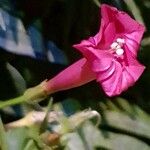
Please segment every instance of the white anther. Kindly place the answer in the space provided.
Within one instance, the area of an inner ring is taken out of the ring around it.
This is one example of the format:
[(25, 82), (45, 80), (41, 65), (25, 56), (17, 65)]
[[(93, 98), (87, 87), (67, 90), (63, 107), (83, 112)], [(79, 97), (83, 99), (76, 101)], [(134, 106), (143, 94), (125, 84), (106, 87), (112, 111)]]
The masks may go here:
[(124, 50), (120, 48), (116, 50), (116, 54), (120, 56), (124, 53)]
[(118, 44), (117, 42), (113, 42), (110, 47), (113, 49), (117, 49), (115, 48), (119, 45)]
[(117, 45), (115, 49), (120, 49), (121, 47), (121, 45)]
[(117, 40), (117, 42), (122, 44), (125, 43), (125, 40), (121, 38), (117, 38), (116, 42)]

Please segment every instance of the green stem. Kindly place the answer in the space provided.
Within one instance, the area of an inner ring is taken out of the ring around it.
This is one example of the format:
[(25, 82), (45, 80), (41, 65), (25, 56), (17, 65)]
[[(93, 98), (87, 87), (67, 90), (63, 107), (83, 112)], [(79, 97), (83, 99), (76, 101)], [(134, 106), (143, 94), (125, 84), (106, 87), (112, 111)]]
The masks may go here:
[(10, 99), (6, 101), (0, 101), (0, 109), (2, 109), (2, 108), (14, 105), (22, 103), (26, 101), (25, 97), (23, 96), (25, 95), (23, 95), (12, 99)]
[(45, 83), (46, 85), (46, 80), (44, 81), (38, 85), (34, 87), (30, 88), (25, 91), (23, 95), (15, 98), (4, 101), (0, 101), (0, 109), (4, 108), (5, 107), (14, 105), (22, 103), (31, 101), (32, 103), (33, 101), (38, 102), (40, 100), (42, 100), (46, 98), (48, 96), (44, 89)]

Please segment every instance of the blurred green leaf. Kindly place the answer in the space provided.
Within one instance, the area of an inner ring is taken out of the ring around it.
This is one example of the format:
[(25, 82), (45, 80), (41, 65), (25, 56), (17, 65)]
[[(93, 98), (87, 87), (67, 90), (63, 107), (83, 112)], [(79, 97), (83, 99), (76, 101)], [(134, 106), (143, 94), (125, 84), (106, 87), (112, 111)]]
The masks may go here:
[(131, 118), (139, 120), (142, 122), (143, 120), (146, 124), (150, 124), (150, 118), (149, 114), (145, 112), (138, 106), (134, 104), (131, 104), (126, 100), (122, 98), (119, 98), (119, 97), (114, 101), (116, 101), (118, 105), (121, 109), (123, 111), (120, 113), (125, 113), (127, 115)]
[(28, 132), (27, 128), (16, 128), (18, 129), (9, 130), (6, 135), (7, 135), (8, 149), (9, 150), (23, 150), (24, 146), (25, 147), (27, 140), (28, 136)]
[(33, 141), (32, 139), (28, 141), (23, 150), (39, 150), (35, 145), (34, 139)]
[(77, 100), (77, 99), (68, 98), (66, 99), (64, 101), (63, 100), (61, 104), (62, 104), (64, 110), (67, 115), (71, 115), (80, 110), (81, 110), (81, 108), (80, 104)]
[(71, 133), (67, 133), (63, 135), (61, 139), (61, 143), (65, 146), (65, 150), (77, 150), (75, 149), (84, 150), (93, 150), (97, 147), (103, 147), (103, 145), (106, 149), (110, 148), (110, 143), (106, 141), (105, 140), (98, 128), (95, 127), (92, 123), (88, 122), (85, 123), (81, 125), (83, 126), (78, 127), (78, 129)]
[(82, 132), (83, 136), (82, 134), (83, 138), (84, 144), (86, 148), (86, 149), (93, 150), (97, 147), (105, 147), (106, 149), (110, 149), (111, 147), (111, 143), (106, 140), (105, 139), (103, 135), (101, 133), (98, 128), (95, 127), (92, 123), (88, 122), (86, 123), (82, 126), (81, 132), (82, 130), (81, 134)]
[(131, 11), (135, 18), (137, 20), (142, 24), (144, 25), (144, 21), (142, 15), (140, 11), (139, 6), (137, 6), (134, 0), (124, 0), (124, 1), (129, 9)]
[(6, 141), (6, 136), (3, 124), (1, 118), (0, 119), (0, 149), (3, 150), (8, 150), (7, 139)]
[(100, 130), (94, 126), (90, 122), (86, 122), (80, 129), (80, 131), (78, 130), (75, 132), (66, 134), (62, 137), (61, 141), (65, 146), (65, 150), (77, 150), (75, 149), (84, 150), (95, 150), (96, 148), (108, 150), (149, 150), (150, 148), (148, 145), (141, 141), (133, 137), (127, 135), (114, 133), (109, 131), (104, 131)]
[(15, 87), (15, 89), (16, 89), (18, 94), (22, 94), (26, 89), (26, 83), (24, 79), (20, 73), (19, 73), (17, 69), (12, 66), (12, 65), (8, 63), (7, 62), (6, 67), (14, 83)]
[(138, 134), (138, 135), (146, 137), (150, 139), (150, 122), (145, 122), (139, 118), (132, 118), (129, 116), (122, 113), (110, 111), (109, 112), (105, 112), (107, 124), (116, 128), (125, 130), (126, 131), (132, 132), (134, 134)]
[(149, 0), (145, 0), (144, 3), (144, 5), (148, 8), (150, 8), (150, 1)]
[(9, 10), (11, 9), (11, 5), (10, 0), (1, 0), (0, 3), (0, 7), (4, 7), (2, 8)]
[[(148, 138), (150, 141), (150, 118), (148, 114), (142, 110), (136, 105), (130, 104), (124, 99), (120, 98), (117, 98), (115, 102), (107, 102), (108, 103), (102, 105), (106, 105), (105, 106), (103, 110), (104, 115), (102, 116), (104, 117), (101, 123), (104, 124), (109, 125), (116, 128), (120, 130), (123, 130), (127, 132), (131, 132), (134, 136), (134, 134), (139, 136)], [(112, 103), (112, 105), (110, 105), (110, 103)], [(108, 105), (109, 107), (106, 106)], [(112, 106), (112, 109), (111, 107)], [(107, 109), (108, 108), (110, 109)], [(106, 121), (103, 121), (104, 120)]]
[(144, 38), (142, 42), (142, 46), (146, 46), (150, 45), (150, 37), (145, 37), (147, 38)]
[(98, 0), (93, 0), (94, 3), (99, 7), (100, 7), (100, 1)]
[(61, 140), (63, 141), (61, 141), (65, 147), (65, 150), (78, 150), (76, 149), (81, 150), (86, 150), (83, 143), (81, 138), (79, 134), (74, 132), (75, 133), (69, 133), (64, 135)]
[(8, 131), (6, 135), (7, 135), (8, 149), (9, 150), (40, 150), (41, 141), (38, 139), (40, 139), (37, 128), (34, 126), (35, 127), (25, 128), (19, 128), (13, 129)]
[(44, 132), (46, 130), (48, 123), (48, 119), (49, 111), (51, 110), (53, 101), (53, 98), (51, 98), (49, 102), (46, 110), (46, 114), (44, 119), (42, 123), (41, 124), (40, 129), (40, 133)]
[[(107, 136), (104, 136), (103, 132), (101, 132), (101, 137), (102, 135), (104, 142), (105, 140), (105, 143), (103, 143), (103, 141), (99, 141), (101, 145), (101, 147), (111, 150), (149, 150), (150, 148), (148, 145), (141, 141), (137, 139), (130, 136), (124, 135), (123, 134), (119, 134), (111, 132), (107, 132)], [(107, 143), (109, 144), (104, 144), (106, 143)], [(108, 147), (109, 145), (109, 149)]]

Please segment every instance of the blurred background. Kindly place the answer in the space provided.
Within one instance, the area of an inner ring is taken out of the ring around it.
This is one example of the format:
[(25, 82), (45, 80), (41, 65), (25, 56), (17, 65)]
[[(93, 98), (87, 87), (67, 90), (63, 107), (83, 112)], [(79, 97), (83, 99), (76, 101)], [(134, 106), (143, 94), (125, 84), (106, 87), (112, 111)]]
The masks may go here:
[[(145, 25), (146, 29), (138, 57), (141, 63), (145, 65), (146, 69), (139, 81), (132, 87), (118, 97), (108, 98), (103, 92), (97, 83), (94, 81), (81, 87), (57, 93), (53, 95), (54, 103), (61, 103), (66, 114), (70, 115), (87, 108), (91, 108), (97, 110), (101, 115), (101, 123), (97, 131), (102, 133), (98, 137), (94, 137), (98, 140), (99, 146), (98, 144), (99, 149), (130, 150), (150, 150), (150, 120), (149, 116), (150, 110), (150, 0), (90, 0), (9, 0), (0, 0), (0, 100), (3, 101), (21, 95), (28, 88), (36, 85), (45, 79), (49, 79), (58, 73), (69, 65), (82, 57), (78, 51), (72, 48), (73, 44), (78, 43), (83, 39), (85, 39), (96, 34), (99, 29), (100, 24), (99, 20), (100, 12), (99, 8), (102, 3), (106, 3), (116, 7), (121, 10), (125, 11), (138, 21)], [(0, 113), (3, 123), (7, 123), (21, 118), (24, 114), (24, 110), (22, 106), (18, 105), (10, 108), (0, 110)], [(48, 102), (48, 99), (40, 103), (41, 106), (46, 106)], [(92, 136), (87, 130), (87, 137)], [(19, 131), (15, 131), (15, 133), (10, 133), (16, 135)], [(87, 146), (84, 150), (90, 150)]]

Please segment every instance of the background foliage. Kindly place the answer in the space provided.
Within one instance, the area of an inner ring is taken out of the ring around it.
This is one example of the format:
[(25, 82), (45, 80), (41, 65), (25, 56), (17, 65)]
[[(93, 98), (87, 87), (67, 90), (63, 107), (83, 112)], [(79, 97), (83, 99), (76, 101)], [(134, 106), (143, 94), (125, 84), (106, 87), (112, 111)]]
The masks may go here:
[[(62, 137), (59, 148), (70, 150), (75, 149), (91, 150), (96, 147), (100, 149), (129, 150), (146, 150), (150, 149), (150, 120), (149, 116), (150, 110), (150, 39), (150, 1), (148, 0), (101, 0), (41, 0), (1, 0), (0, 3), (0, 100), (5, 100), (22, 94), (26, 88), (36, 85), (47, 78), (51, 78), (68, 65), (79, 59), (82, 56), (71, 46), (75, 43), (77, 43), (81, 40), (93, 35), (98, 31), (100, 23), (99, 20), (99, 6), (103, 3), (107, 3), (127, 12), (137, 20), (146, 26), (146, 30), (141, 46), (141, 50), (139, 54), (139, 59), (146, 67), (145, 72), (135, 86), (130, 88), (119, 97), (107, 98), (95, 81), (81, 87), (66, 91), (60, 92), (56, 94), (52, 95), (55, 103), (61, 102), (64, 111), (68, 116), (78, 111), (81, 111), (89, 107), (98, 111), (101, 115), (101, 123), (97, 129), (91, 122), (87, 122), (82, 125), (71, 133), (67, 132), (64, 136), (69, 137), (69, 142), (64, 141), (65, 137)], [(2, 150), (10, 149), (15, 150), (45, 149), (48, 147), (43, 147), (41, 140), (37, 138), (40, 134), (38, 130), (34, 131), (35, 127), (14, 129), (5, 133), (1, 121), (0, 130), (0, 145)], [(21, 118), (29, 111), (31, 106), (20, 105), (0, 110), (1, 117), (4, 124)], [(48, 99), (40, 103), (41, 106), (47, 106)]]

